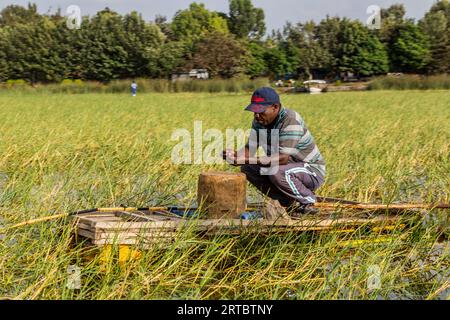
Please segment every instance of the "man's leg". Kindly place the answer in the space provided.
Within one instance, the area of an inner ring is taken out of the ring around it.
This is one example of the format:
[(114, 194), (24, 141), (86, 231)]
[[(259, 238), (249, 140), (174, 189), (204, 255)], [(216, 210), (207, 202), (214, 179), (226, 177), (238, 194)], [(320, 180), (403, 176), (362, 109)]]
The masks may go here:
[(315, 204), (316, 200), (316, 197), (314, 193), (323, 183), (323, 179), (306, 164), (302, 163), (291, 163), (291, 164), (280, 166), (279, 171), (274, 175), (268, 176), (271, 183), (285, 196), (289, 198), (292, 202), (296, 201), (303, 205)]
[(269, 176), (261, 175), (260, 170), (260, 166), (256, 165), (245, 165), (241, 167), (241, 171), (246, 175), (248, 181), (264, 194), (275, 200), (279, 200), (280, 204), (286, 207), (290, 206), (294, 201), (280, 191), (278, 189), (271, 181), (269, 178)]

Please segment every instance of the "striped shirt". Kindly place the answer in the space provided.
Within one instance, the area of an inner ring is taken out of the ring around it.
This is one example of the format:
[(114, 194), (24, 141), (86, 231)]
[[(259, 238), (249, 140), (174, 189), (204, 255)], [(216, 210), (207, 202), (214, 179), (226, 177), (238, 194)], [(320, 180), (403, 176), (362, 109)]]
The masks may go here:
[[(308, 129), (302, 117), (297, 112), (282, 107), (274, 124), (269, 128), (262, 125), (253, 120), (252, 129), (257, 131), (262, 130), (267, 130), (267, 146), (261, 145), (258, 140), (257, 145), (263, 147), (267, 155), (270, 155), (271, 145), (271, 130), (279, 130), (279, 153), (290, 155), (289, 162), (290, 163), (300, 162), (305, 163), (324, 179), (326, 172), (326, 166), (325, 161), (320, 152), (311, 133)], [(246, 144), (248, 148), (250, 142)]]

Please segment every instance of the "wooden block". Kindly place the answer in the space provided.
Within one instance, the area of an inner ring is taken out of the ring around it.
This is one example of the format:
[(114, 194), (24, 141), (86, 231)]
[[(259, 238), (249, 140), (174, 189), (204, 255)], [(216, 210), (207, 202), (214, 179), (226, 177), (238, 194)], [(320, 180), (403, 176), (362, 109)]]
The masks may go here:
[(216, 172), (207, 172), (200, 175), (198, 182), (198, 202), (208, 213), (208, 218), (216, 219), (219, 218), (235, 218), (246, 210), (246, 187), (247, 183), (245, 174), (239, 173)]

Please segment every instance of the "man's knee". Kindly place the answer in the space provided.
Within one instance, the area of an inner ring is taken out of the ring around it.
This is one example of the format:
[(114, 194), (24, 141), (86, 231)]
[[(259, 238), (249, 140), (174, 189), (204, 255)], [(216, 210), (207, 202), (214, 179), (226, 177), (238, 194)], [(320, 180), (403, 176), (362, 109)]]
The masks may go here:
[(320, 177), (316, 177), (315, 181), (315, 185), (314, 183), (312, 190), (314, 192), (322, 186), (325, 182), (324, 178)]
[(281, 169), (283, 168), (281, 166), (277, 171), (272, 174), (268, 175), (268, 177), (271, 183), (278, 187), (284, 185), (286, 182), (285, 174), (285, 170)]
[(246, 174), (247, 178), (249, 176), (258, 176), (260, 175), (259, 171), (259, 167), (258, 167), (254, 165), (244, 165), (240, 167), (241, 172), (245, 174)]
[(240, 171), (245, 174), (248, 172), (249, 172), (249, 170), (248, 165), (244, 165), (240, 167)]
[(312, 191), (316, 190), (314, 183), (311, 184), (312, 178), (303, 167), (297, 167), (293, 168), (285, 166), (281, 166), (276, 174), (269, 176), (270, 181), (278, 188), (284, 190), (292, 190), (293, 186), (299, 183), (306, 188)]

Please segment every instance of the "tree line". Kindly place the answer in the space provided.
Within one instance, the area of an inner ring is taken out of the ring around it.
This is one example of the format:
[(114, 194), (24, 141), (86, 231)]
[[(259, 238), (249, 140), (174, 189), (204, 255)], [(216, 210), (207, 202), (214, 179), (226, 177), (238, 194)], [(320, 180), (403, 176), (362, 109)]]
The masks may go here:
[(79, 29), (68, 29), (66, 19), (59, 10), (55, 13), (39, 14), (35, 3), (25, 7), (11, 4), (0, 11), (0, 81), (11, 79), (22, 79), (32, 82), (58, 82), (64, 79), (96, 80), (106, 82), (114, 79), (143, 77), (150, 78), (167, 78), (174, 72), (181, 72), (196, 68), (208, 69), (212, 77), (228, 78), (242, 76), (253, 78), (264, 76), (274, 78), (288, 75), (301, 78), (311, 78), (315, 77), (335, 79), (343, 73), (352, 73), (359, 77), (366, 77), (393, 72), (429, 74), (448, 73), (450, 68), (450, 5), (448, 0), (436, 1), (421, 20), (415, 21), (406, 17), (405, 7), (399, 3), (381, 11), (381, 28), (373, 31), (360, 21), (328, 16), (317, 23), (313, 21), (294, 23), (287, 22), (282, 30), (273, 31), (267, 36), (264, 10), (255, 7), (250, 0), (229, 0), (229, 13), (209, 11), (203, 4), (193, 2), (187, 9), (177, 11), (170, 23), (164, 16), (156, 16), (154, 21), (148, 22), (136, 11), (121, 15), (107, 8), (90, 17), (84, 15)]

